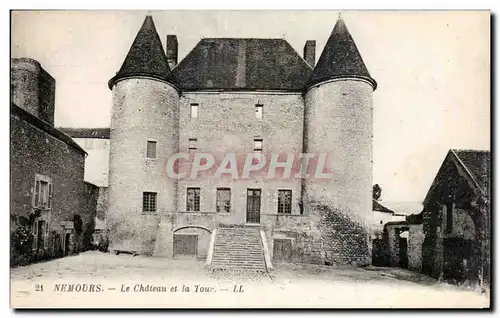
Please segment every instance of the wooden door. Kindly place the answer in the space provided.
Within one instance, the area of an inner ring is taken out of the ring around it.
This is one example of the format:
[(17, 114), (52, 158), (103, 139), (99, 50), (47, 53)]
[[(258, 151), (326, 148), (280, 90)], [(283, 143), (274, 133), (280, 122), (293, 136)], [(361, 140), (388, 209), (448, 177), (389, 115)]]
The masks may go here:
[(260, 223), (260, 216), (261, 194), (261, 190), (259, 189), (248, 189), (247, 192), (247, 207), (246, 222), (249, 223)]

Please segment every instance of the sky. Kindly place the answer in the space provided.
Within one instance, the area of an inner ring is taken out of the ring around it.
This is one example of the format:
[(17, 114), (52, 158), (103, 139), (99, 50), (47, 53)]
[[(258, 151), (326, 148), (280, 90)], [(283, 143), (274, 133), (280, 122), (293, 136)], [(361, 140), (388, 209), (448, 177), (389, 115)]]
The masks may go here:
[[(371, 75), (379, 85), (373, 95), (374, 117), (374, 182), (382, 185), (382, 201), (422, 201), (448, 150), (453, 148), (490, 150), (490, 14), (486, 11), (467, 12), (453, 11), (389, 11), (349, 11), (341, 13)], [(318, 59), (339, 15), (339, 11), (67, 11), (41, 12), (20, 11), (12, 13), (11, 57), (29, 57), (37, 60), (57, 81), (55, 125), (67, 127), (110, 127), (111, 93), (106, 83), (119, 69), (146, 15), (151, 13), (164, 46), (167, 34), (176, 34), (179, 42), (179, 61), (186, 56), (202, 37), (220, 37), (284, 38), (301, 54), (306, 40), (316, 40), (316, 60)]]

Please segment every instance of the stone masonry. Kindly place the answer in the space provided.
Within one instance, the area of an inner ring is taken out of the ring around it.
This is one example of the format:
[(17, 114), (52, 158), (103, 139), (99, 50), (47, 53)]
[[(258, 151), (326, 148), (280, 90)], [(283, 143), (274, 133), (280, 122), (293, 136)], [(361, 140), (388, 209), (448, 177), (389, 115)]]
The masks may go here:
[[(263, 243), (272, 257), (280, 261), (367, 265), (370, 261), (369, 242), (372, 206), (372, 142), (373, 114), (372, 95), (377, 85), (368, 72), (352, 38), (342, 20), (338, 20), (317, 63), (315, 63), (315, 41), (307, 40), (304, 59), (283, 39), (202, 39), (190, 53), (176, 65), (178, 44), (176, 36), (168, 35), (166, 55), (151, 16), (147, 16), (118, 72), (108, 83), (113, 95), (113, 103), (110, 138), (109, 206), (107, 215), (110, 234), (110, 250), (128, 251), (171, 258), (183, 257), (188, 254), (203, 259), (209, 255), (212, 233), (221, 227), (256, 226), (264, 233)], [(171, 178), (166, 173), (168, 159), (176, 153), (190, 153), (190, 159), (197, 153), (211, 153), (218, 164), (227, 153), (236, 153), (240, 176), (246, 154), (253, 153), (256, 140), (262, 142), (262, 154), (269, 160), (272, 154), (301, 153), (323, 154), (327, 155), (326, 170), (333, 172), (333, 178), (324, 180), (268, 178), (266, 173), (252, 175), (246, 179), (229, 177), (212, 178), (214, 169), (200, 173), (197, 177)], [(217, 188), (230, 189), (230, 211), (217, 211)], [(251, 219), (248, 190), (260, 189), (258, 219)], [(278, 210), (278, 190), (291, 190), (290, 209), (286, 213)], [(188, 188), (195, 188), (200, 197), (196, 209), (188, 209)], [(153, 158), (146, 156), (147, 145), (153, 145), (155, 153)], [(145, 200), (146, 195), (154, 195), (155, 201), (152, 209)], [(262, 118), (256, 116), (257, 106), (261, 106)], [(196, 106), (196, 116), (192, 115), (192, 108)]]

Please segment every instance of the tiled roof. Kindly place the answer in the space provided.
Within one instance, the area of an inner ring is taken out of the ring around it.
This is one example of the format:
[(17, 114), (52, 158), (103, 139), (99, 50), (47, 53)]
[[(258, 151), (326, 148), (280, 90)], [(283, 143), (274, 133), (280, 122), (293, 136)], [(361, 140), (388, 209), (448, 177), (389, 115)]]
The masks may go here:
[(85, 154), (87, 153), (74, 141), (70, 137), (54, 127), (48, 123), (33, 115), (29, 113), (23, 109), (12, 103), (11, 104), (11, 110), (10, 108), (11, 115), (16, 115), (30, 124), (45, 132)]
[(146, 16), (145, 20), (134, 41), (118, 73), (109, 81), (108, 86), (111, 89), (115, 82), (122, 78), (132, 76), (144, 76), (153, 77), (173, 83), (175, 83), (175, 80), (168, 65), (167, 58), (162, 46), (161, 41), (151, 16)]
[(73, 138), (86, 138), (105, 139), (109, 139), (110, 137), (110, 128), (75, 128), (59, 127), (58, 129), (69, 136)]
[(362, 78), (370, 82), (375, 89), (377, 85), (374, 79), (372, 79), (366, 67), (353, 39), (348, 30), (343, 20), (339, 18), (325, 46), (312, 75), (309, 80), (308, 85), (313, 85), (331, 79), (347, 77), (355, 77)]
[(489, 194), (489, 190), (491, 177), (491, 171), (490, 152), (482, 150), (467, 150), (453, 149), (451, 150), (463, 164), (471, 176), (485, 193)]
[(226, 38), (207, 38), (200, 41), (195, 47), (179, 64), (173, 71), (182, 89), (191, 90), (209, 89), (218, 90), (238, 90), (242, 89), (259, 90), (277, 90), (302, 91), (313, 70), (290, 45), (285, 39), (248, 39)]

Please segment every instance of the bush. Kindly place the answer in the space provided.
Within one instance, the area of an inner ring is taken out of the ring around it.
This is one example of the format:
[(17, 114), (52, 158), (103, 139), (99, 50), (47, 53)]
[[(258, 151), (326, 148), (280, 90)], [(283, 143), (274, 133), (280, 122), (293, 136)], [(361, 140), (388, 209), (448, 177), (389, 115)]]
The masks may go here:
[(105, 235), (101, 234), (99, 238), (98, 250), (102, 252), (108, 252), (109, 243), (109, 239), (108, 239), (107, 235)]

